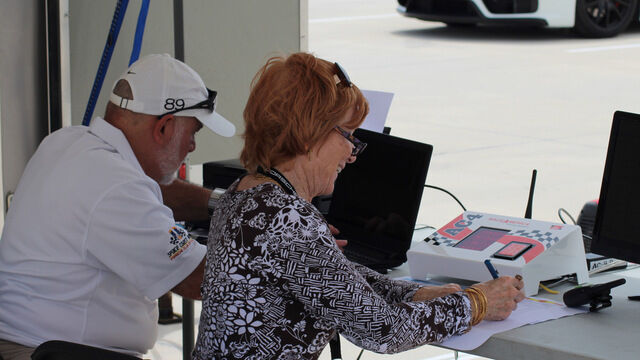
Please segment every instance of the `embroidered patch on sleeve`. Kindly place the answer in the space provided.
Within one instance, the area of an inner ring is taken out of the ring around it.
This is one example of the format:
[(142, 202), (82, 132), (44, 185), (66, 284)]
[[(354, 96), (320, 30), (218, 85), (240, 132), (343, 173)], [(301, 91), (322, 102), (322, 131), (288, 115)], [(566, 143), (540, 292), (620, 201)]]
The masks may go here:
[(167, 254), (170, 258), (172, 260), (178, 256), (185, 250), (189, 247), (194, 240), (191, 238), (186, 230), (177, 226), (173, 226), (169, 231), (170, 236), (169, 240), (169, 244), (173, 246)]

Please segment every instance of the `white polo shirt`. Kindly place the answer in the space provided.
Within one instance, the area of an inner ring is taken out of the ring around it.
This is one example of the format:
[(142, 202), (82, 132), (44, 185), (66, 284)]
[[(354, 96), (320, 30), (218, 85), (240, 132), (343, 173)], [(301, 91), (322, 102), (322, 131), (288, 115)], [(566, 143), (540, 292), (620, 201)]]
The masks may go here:
[(33, 347), (49, 340), (63, 340), (91, 345), (137, 355), (144, 354), (156, 342), (158, 313), (156, 299), (186, 278), (202, 260), (207, 248), (190, 239), (185, 231), (175, 226), (172, 211), (163, 204), (159, 185), (144, 173), (123, 133), (100, 118), (95, 118), (90, 127), (78, 126), (61, 129), (44, 139), (26, 167), (7, 216), (0, 244), (0, 338)]

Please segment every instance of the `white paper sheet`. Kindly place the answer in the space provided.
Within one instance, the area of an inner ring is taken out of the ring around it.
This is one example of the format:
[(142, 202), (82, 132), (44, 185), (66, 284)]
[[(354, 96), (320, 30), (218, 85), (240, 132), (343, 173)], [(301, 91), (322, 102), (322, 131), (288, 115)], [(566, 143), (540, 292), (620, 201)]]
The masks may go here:
[[(567, 307), (562, 303), (536, 296), (526, 298), (518, 304), (517, 309), (506, 319), (502, 321), (490, 321), (486, 320), (473, 327), (468, 333), (462, 335), (454, 336), (444, 341), (441, 345), (451, 349), (463, 351), (470, 351), (480, 346), (493, 335), (529, 324), (533, 324), (564, 317), (588, 312), (588, 307), (571, 308)], [(402, 280), (407, 280), (433, 286), (441, 285), (443, 284), (432, 280), (422, 281), (413, 279), (409, 277), (401, 277), (395, 279)]]
[(466, 351), (472, 350), (480, 346), (493, 335), (525, 325), (537, 323), (587, 312), (589, 311), (584, 307), (578, 308), (568, 308), (564, 304), (538, 297), (529, 297), (520, 302), (516, 310), (506, 319), (502, 321), (483, 321), (464, 335), (454, 336), (440, 344), (446, 347), (457, 350)]
[(370, 109), (369, 113), (360, 127), (361, 128), (381, 133), (383, 130), (390, 107), (392, 99), (394, 94), (387, 92), (368, 90), (361, 89), (361, 91), (368, 101)]

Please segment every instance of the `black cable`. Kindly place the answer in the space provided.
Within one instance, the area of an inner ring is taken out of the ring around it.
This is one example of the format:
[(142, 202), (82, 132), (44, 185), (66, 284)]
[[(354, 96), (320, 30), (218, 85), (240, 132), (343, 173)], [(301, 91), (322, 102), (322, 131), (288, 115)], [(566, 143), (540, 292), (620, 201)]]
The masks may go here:
[(361, 349), (361, 350), (357, 358), (356, 359), (356, 360), (360, 360), (362, 355), (364, 351), (364, 349)]
[[(567, 210), (563, 208), (559, 208), (558, 211), (558, 215), (562, 223), (566, 224), (566, 222), (563, 217), (562, 215), (563, 211), (569, 218), (573, 223), (574, 225), (578, 225), (576, 221)], [(584, 234), (582, 234), (583, 240), (585, 238), (589, 240), (592, 240), (592, 236)]]
[(563, 208), (559, 208), (558, 211), (558, 215), (562, 223), (566, 224), (566, 222), (562, 215), (563, 212), (567, 215), (574, 225), (576, 224), (576, 221), (567, 210)]
[(415, 226), (414, 231), (417, 230), (429, 229), (433, 229), (436, 230), (436, 228), (432, 226), (426, 225), (416, 225), (416, 228)]
[(450, 192), (445, 189), (436, 186), (425, 184), (424, 187), (431, 188), (442, 191), (446, 193), (452, 197), (463, 209), (465, 211), (467, 210), (463, 204), (461, 203), (459, 199)]

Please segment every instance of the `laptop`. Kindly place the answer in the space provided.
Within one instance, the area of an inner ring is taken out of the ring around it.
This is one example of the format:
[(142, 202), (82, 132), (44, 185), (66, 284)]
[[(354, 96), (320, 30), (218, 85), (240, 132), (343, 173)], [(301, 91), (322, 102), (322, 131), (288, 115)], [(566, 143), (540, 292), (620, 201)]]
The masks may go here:
[(353, 136), (368, 144), (366, 150), (358, 157), (356, 162), (347, 165), (337, 178), (326, 219), (341, 231), (337, 238), (349, 240), (344, 252), (348, 259), (383, 273), (406, 262), (406, 253), (410, 246), (433, 149), (432, 145), (417, 142), (393, 136), (362, 129), (357, 129)]

